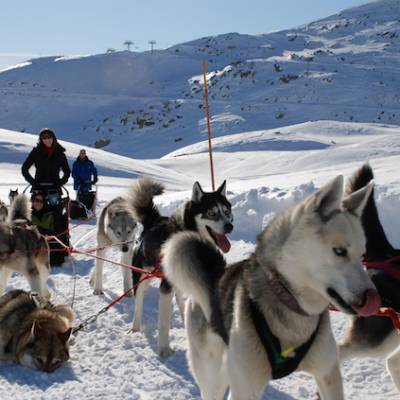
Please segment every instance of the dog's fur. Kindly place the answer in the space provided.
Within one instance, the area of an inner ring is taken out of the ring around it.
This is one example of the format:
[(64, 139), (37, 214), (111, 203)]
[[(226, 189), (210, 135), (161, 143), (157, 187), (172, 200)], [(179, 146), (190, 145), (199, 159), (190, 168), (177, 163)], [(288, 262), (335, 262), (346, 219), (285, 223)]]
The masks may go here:
[(270, 362), (270, 356), (265, 349), (268, 345), (274, 347), (280, 359), (291, 358), (272, 344), (272, 339), (261, 340), (266, 333), (258, 327), (267, 325), (284, 350), (301, 352), (299, 346), (309, 344), (304, 356), (291, 370), (303, 370), (315, 375), (322, 400), (343, 400), (343, 390), (336, 344), (330, 325), (327, 309), (330, 302), (345, 312), (369, 315), (376, 312), (380, 304), (378, 296), (361, 263), (361, 257), (365, 249), (365, 240), (360, 220), (360, 216), (373, 185), (366, 187), (343, 199), (343, 176), (338, 177), (311, 195), (298, 205), (275, 217), (259, 236), (254, 253), (247, 259), (227, 268), (223, 255), (194, 233), (181, 232), (174, 235), (163, 245), (163, 266), (167, 279), (178, 289), (187, 295), (185, 319), (188, 342), (188, 359), (190, 368), (199, 386), (204, 400), (223, 400), (226, 389), (230, 388), (230, 400), (260, 399), (269, 380), (276, 377), (276, 364)]
[(21, 290), (14, 290), (0, 297), (0, 359), (15, 361), (27, 367), (51, 373), (69, 359), (68, 341), (71, 333), (70, 323), (74, 320), (72, 310), (66, 305), (55, 306), (44, 299)]
[[(375, 357), (386, 358), (387, 368), (396, 387), (400, 392), (400, 337), (389, 318), (377, 317), (362, 318), (357, 316), (353, 319), (351, 327), (340, 346), (340, 359), (344, 360), (353, 357)], [(363, 213), (362, 218), (363, 227), (366, 235), (366, 259), (372, 261), (382, 261), (400, 255), (400, 250), (393, 248), (386, 236), (380, 221), (374, 197), (374, 192), (372, 192)], [(386, 273), (378, 270), (369, 270), (370, 276), (382, 299), (383, 306), (393, 308), (400, 313), (400, 281)], [(347, 189), (348, 193), (352, 193), (372, 180), (374, 175), (371, 168), (367, 163), (355, 173), (349, 183)], [(400, 268), (400, 262), (390, 265), (395, 268)]]
[[(113, 245), (120, 244), (119, 248), (121, 251), (121, 263), (126, 264), (130, 264), (132, 255), (131, 251), (138, 226), (137, 222), (133, 219), (130, 212), (128, 211), (125, 198), (117, 197), (107, 204), (103, 209), (98, 220), (97, 231), (97, 244), (96, 257), (104, 257), (106, 253), (106, 247)], [(103, 268), (104, 262), (101, 258), (96, 258), (96, 263), (91, 275), (90, 282), (94, 289), (94, 294), (98, 295), (103, 293)], [(128, 289), (132, 287), (132, 282), (131, 273), (129, 269), (121, 267), (121, 271), (123, 276), (123, 289), (125, 293)]]
[[(134, 250), (132, 265), (149, 270), (155, 267), (163, 242), (174, 233), (183, 230), (197, 231), (202, 237), (213, 245), (219, 246), (225, 251), (229, 251), (230, 245), (225, 235), (233, 230), (231, 206), (225, 195), (226, 185), (225, 181), (215, 192), (204, 192), (198, 182), (194, 183), (191, 200), (178, 210), (170, 217), (161, 216), (153, 201), (153, 197), (160, 195), (164, 192), (164, 186), (146, 177), (137, 181), (130, 189), (128, 196), (128, 203), (134, 218), (143, 225), (143, 231), (139, 243)], [(169, 332), (171, 313), (171, 304), (174, 291), (166, 279), (162, 279), (160, 286), (159, 317), (159, 336), (158, 343), (160, 356), (169, 356), (172, 351), (169, 344)], [(135, 293), (135, 310), (132, 331), (140, 331), (143, 308), (144, 291), (149, 286), (149, 279), (140, 284)], [(178, 291), (176, 294), (177, 303), (183, 315), (183, 303)], [(133, 272), (133, 282), (139, 282), (141, 274)]]
[(0, 295), (4, 293), (7, 282), (13, 270), (25, 276), (29, 283), (32, 291), (37, 292), (44, 297), (50, 297), (50, 293), (47, 286), (47, 279), (50, 271), (49, 254), (49, 247), (47, 242), (44, 237), (40, 234), (36, 227), (30, 224), (30, 220), (31, 212), (29, 200), (25, 195), (21, 194), (16, 197), (12, 204), (7, 222), (0, 222)]
[(18, 187), (16, 190), (10, 189), (8, 197), (9, 201), (9, 205), (11, 206), (14, 200), (18, 195), (19, 194), (18, 191)]

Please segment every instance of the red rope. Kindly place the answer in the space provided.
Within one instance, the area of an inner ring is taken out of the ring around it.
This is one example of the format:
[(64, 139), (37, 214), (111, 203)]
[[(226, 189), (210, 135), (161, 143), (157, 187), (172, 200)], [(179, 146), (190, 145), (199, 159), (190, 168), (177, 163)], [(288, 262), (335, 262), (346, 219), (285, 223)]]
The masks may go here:
[(142, 282), (153, 277), (160, 277), (162, 278), (164, 276), (159, 276), (160, 270), (159, 272), (160, 268), (161, 257), (158, 257), (156, 263), (152, 271), (151, 272), (147, 272), (138, 282), (124, 293), (117, 298), (105, 307), (106, 311), (121, 300), (126, 296), (132, 291), (136, 289)]
[(161, 264), (161, 256), (157, 258), (157, 259), (152, 271), (150, 272), (143, 270), (143, 277), (133, 286), (106, 306), (101, 309), (97, 314), (91, 316), (85, 320), (73, 329), (73, 334), (75, 334), (82, 329), (87, 325), (96, 321), (99, 316), (109, 310), (113, 306), (119, 302), (142, 283), (145, 280), (149, 279), (153, 277), (157, 277), (161, 278), (164, 276), (160, 270)]

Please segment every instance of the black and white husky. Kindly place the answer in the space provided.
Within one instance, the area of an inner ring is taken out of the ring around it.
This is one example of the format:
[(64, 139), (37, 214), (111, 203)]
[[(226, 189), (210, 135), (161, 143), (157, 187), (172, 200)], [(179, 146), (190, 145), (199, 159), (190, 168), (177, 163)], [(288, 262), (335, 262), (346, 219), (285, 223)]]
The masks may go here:
[[(352, 326), (340, 347), (340, 359), (344, 360), (353, 357), (375, 357), (386, 358), (387, 368), (396, 387), (400, 392), (400, 336), (389, 317), (355, 317), (352, 322)], [(373, 191), (372, 192), (362, 215), (362, 222), (366, 237), (366, 250), (365, 257), (367, 261), (383, 262), (388, 259), (400, 256), (400, 250), (393, 248), (387, 238), (380, 222)], [(393, 308), (400, 313), (400, 281), (386, 272), (375, 269), (368, 272), (382, 299), (382, 306)], [(366, 164), (354, 174), (347, 187), (347, 191), (351, 193), (368, 184), (373, 178), (372, 168)], [(400, 273), (400, 262), (389, 265)]]
[[(230, 244), (226, 236), (233, 230), (231, 206), (226, 197), (226, 181), (215, 192), (204, 192), (198, 182), (194, 183), (191, 200), (186, 203), (183, 208), (178, 210), (170, 217), (161, 216), (153, 201), (153, 197), (160, 195), (165, 191), (163, 185), (146, 177), (135, 182), (128, 193), (127, 202), (128, 206), (131, 210), (134, 219), (143, 225), (143, 229), (139, 243), (134, 250), (132, 265), (151, 271), (156, 265), (160, 256), (161, 246), (169, 236), (179, 231), (186, 230), (196, 232), (213, 247), (218, 246), (223, 252), (229, 252)], [(159, 315), (159, 336), (158, 343), (160, 356), (167, 356), (171, 354), (171, 349), (169, 345), (169, 332), (171, 313), (171, 304), (174, 292), (170, 284), (166, 279), (162, 279), (160, 286)], [(150, 283), (148, 279), (138, 286), (135, 295), (135, 311), (132, 331), (140, 331), (143, 309), (143, 300), (144, 292)], [(177, 302), (183, 313), (183, 303), (180, 299), (179, 293), (176, 293)], [(133, 272), (133, 282), (139, 282), (141, 274)]]
[(162, 264), (167, 279), (179, 290), (188, 296), (185, 311), (185, 320), (188, 343), (188, 362), (193, 375), (199, 386), (203, 400), (221, 400), (229, 386), (231, 400), (260, 399), (268, 381), (285, 376), (296, 370), (306, 371), (315, 376), (322, 400), (343, 400), (343, 390), (336, 343), (331, 329), (327, 307), (331, 303), (344, 312), (367, 316), (376, 313), (380, 305), (379, 297), (361, 262), (365, 249), (365, 239), (360, 219), (364, 207), (372, 188), (371, 184), (343, 199), (343, 176), (338, 177), (308, 197), (298, 205), (276, 216), (258, 237), (254, 253), (247, 259), (227, 267), (222, 253), (195, 233), (182, 232), (173, 235), (162, 248)]

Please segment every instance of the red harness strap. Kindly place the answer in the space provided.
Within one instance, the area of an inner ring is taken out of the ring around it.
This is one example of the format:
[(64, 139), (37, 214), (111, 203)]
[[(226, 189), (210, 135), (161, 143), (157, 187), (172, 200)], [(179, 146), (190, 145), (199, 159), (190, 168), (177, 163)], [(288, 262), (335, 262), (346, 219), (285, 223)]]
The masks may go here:
[(161, 264), (162, 256), (158, 256), (160, 257), (157, 257), (156, 262), (153, 269), (150, 274), (151, 274), (151, 276), (163, 279), (165, 276), (162, 270), (161, 269)]
[(397, 330), (400, 335), (400, 314), (398, 314), (395, 310), (391, 308), (381, 307), (379, 313), (377, 314), (378, 316), (389, 317), (391, 320), (394, 326)]
[[(383, 317), (387, 317), (391, 319), (393, 325), (397, 330), (397, 331), (400, 336), (400, 314), (396, 312), (393, 308), (381, 307), (377, 314), (373, 315), (376, 316)], [(331, 305), (328, 307), (329, 311), (340, 311), (335, 306)]]
[(400, 268), (396, 268), (390, 265), (397, 262), (400, 263), (400, 255), (384, 260), (374, 261), (370, 261), (366, 259), (365, 258), (363, 262), (367, 269), (374, 269), (381, 270), (388, 274), (396, 279), (400, 280)]

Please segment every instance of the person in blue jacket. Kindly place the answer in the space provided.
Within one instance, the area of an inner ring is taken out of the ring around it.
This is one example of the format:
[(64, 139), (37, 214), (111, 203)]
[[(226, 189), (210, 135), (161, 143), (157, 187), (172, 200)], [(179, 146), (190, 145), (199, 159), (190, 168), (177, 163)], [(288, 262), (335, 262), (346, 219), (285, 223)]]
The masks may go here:
[(85, 149), (81, 149), (78, 156), (76, 160), (73, 164), (72, 172), (72, 176), (74, 180), (74, 189), (79, 193), (86, 193), (92, 190), (92, 185), (97, 183), (98, 177), (97, 170), (92, 161), (88, 159)]

